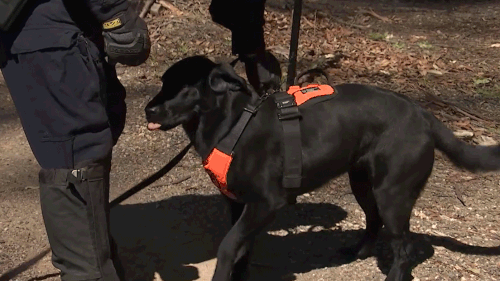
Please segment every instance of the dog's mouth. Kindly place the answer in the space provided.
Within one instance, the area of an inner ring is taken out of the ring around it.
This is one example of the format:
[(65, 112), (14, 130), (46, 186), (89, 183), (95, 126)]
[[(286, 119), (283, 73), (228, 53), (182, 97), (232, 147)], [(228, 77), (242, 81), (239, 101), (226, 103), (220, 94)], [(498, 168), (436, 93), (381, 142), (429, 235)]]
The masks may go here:
[(159, 130), (163, 131), (167, 131), (177, 126), (178, 125), (168, 125), (152, 122), (148, 122), (147, 127), (148, 130), (152, 132), (155, 131), (159, 131)]
[(153, 131), (155, 131), (160, 129), (162, 125), (158, 123), (149, 122), (147, 126), (148, 130)]

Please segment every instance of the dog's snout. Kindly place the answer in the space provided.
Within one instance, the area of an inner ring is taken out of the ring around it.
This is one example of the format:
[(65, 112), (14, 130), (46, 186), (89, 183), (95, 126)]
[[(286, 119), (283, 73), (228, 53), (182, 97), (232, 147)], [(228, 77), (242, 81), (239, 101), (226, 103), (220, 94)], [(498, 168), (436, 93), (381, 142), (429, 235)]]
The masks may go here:
[(153, 116), (158, 114), (160, 110), (161, 109), (157, 106), (153, 106), (151, 107), (146, 107), (145, 109), (147, 117)]

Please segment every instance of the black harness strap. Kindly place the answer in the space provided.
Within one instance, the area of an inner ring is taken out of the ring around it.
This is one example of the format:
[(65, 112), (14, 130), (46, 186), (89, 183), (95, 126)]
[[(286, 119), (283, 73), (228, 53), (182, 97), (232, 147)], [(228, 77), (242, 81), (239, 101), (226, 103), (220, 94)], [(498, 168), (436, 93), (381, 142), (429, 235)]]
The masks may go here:
[(296, 103), (294, 96), (284, 92), (280, 92), (273, 95), (278, 109), (278, 117), (282, 124), (284, 136), (284, 155), (283, 186), (286, 188), (298, 188), (301, 186), (302, 170), (302, 150), (300, 128), (299, 120), (301, 116)]
[(231, 155), (235, 146), (242, 134), (248, 123), (258, 110), (262, 104), (269, 96), (269, 94), (265, 94), (259, 98), (255, 104), (249, 104), (245, 107), (243, 112), (239, 119), (235, 125), (230, 131), (219, 143), (216, 148), (227, 155)]
[(256, 111), (256, 107), (252, 105), (247, 105), (244, 109), (244, 111), (236, 124), (226, 136), (221, 140), (217, 146), (217, 149), (226, 154), (231, 155), (236, 144), (243, 132), (249, 121)]
[[(286, 188), (298, 188), (301, 186), (302, 172), (302, 151), (300, 127), (299, 121), (301, 116), (295, 100), (295, 97), (285, 92), (277, 92), (272, 95), (275, 101), (278, 111), (278, 117), (282, 124), (284, 135), (284, 152), (283, 175), (282, 185)], [(271, 94), (266, 94), (258, 100), (256, 104), (250, 104), (246, 106), (238, 121), (225, 137), (219, 142), (216, 148), (227, 155), (232, 155), (235, 146), (250, 120), (258, 110), (260, 106)]]

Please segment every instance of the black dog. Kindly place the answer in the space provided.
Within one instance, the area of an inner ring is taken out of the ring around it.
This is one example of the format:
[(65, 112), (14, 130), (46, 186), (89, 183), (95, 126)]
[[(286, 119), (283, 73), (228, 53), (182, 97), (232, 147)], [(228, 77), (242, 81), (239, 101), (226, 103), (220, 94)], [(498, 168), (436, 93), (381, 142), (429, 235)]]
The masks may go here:
[[(283, 164), (283, 131), (273, 98), (267, 99), (246, 127), (234, 150), (233, 158), (227, 177), (228, 189), (237, 196), (237, 201), (230, 200), (233, 226), (222, 241), (217, 254), (218, 263), (212, 280), (223, 281), (243, 279), (254, 237), (273, 219), (277, 211), (288, 203), (289, 198), (319, 187), (335, 177), (348, 172), (353, 193), (366, 215), (366, 233), (354, 251), (359, 258), (367, 258), (383, 225), (391, 235), (394, 260), (386, 280), (405, 280), (411, 277), (409, 231), (409, 221), (413, 207), (433, 168), (435, 147), (444, 152), (454, 164), (472, 171), (488, 171), (500, 169), (500, 147), (470, 146), (454, 137), (453, 133), (432, 115), (402, 95), (375, 87), (355, 84), (335, 85), (335, 97), (309, 106), (305, 104), (300, 107), (301, 117), (300, 121), (302, 141), (302, 187), (298, 189), (286, 189), (282, 187)], [(182, 60), (168, 69), (162, 78), (163, 84), (162, 90), (145, 108), (149, 129), (168, 130), (182, 124), (197, 151), (202, 157), (207, 156), (238, 120), (246, 105), (259, 99), (258, 94), (227, 64), (216, 64), (204, 57), (198, 56)]]

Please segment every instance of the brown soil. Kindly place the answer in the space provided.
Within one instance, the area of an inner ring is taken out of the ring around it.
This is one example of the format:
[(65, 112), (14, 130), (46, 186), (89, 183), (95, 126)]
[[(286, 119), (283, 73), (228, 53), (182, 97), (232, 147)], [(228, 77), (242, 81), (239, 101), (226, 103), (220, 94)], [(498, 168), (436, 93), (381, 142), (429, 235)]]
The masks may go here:
[[(418, 101), (454, 130), (467, 130), (475, 134), (468, 142), (499, 141), (500, 75), (500, 41), (500, 4), (493, 1), (454, 1), (450, 4), (434, 1), (339, 1), (315, 0), (305, 2), (299, 51), (299, 70), (320, 66), (329, 72), (334, 83), (359, 82), (396, 90)], [(163, 178), (112, 211), (112, 229), (130, 280), (209, 280), (217, 247), (229, 227), (227, 209), (220, 195), (202, 169), (199, 157), (191, 150), (183, 161)], [(438, 152), (433, 174), (413, 213), (411, 227), (417, 255), (413, 274), (416, 280), (500, 280), (500, 198), (497, 194), (500, 183), (500, 174), (475, 175), (454, 167)], [(388, 271), (392, 256), (385, 234), (381, 238), (374, 257), (351, 262), (337, 251), (342, 247), (352, 245), (360, 238), (365, 225), (363, 213), (350, 192), (347, 179), (342, 177), (309, 194), (299, 197), (299, 204), (282, 211), (274, 223), (259, 237), (253, 259), (252, 280), (383, 280)], [(118, 67), (120, 78), (128, 90), (127, 102), (129, 110), (126, 129), (115, 149), (112, 178), (112, 199), (163, 166), (188, 142), (180, 127), (165, 133), (152, 133), (146, 130), (143, 108), (159, 89), (161, 73), (174, 62), (191, 55), (204, 54), (216, 60), (231, 61), (230, 32), (211, 22), (208, 10), (209, 0), (170, 2), (182, 12), (166, 9), (148, 19), (154, 44), (151, 58), (141, 67)], [(31, 152), (4, 82), (0, 80), (0, 209), (0, 275), (16, 267), (43, 250), (48, 244), (40, 212), (37, 184), (38, 166)], [(291, 1), (269, 0), (267, 8), (266, 40), (269, 47), (279, 58), (286, 73), (291, 16)], [(59, 280), (48, 255), (18, 274), (13, 280)]]

